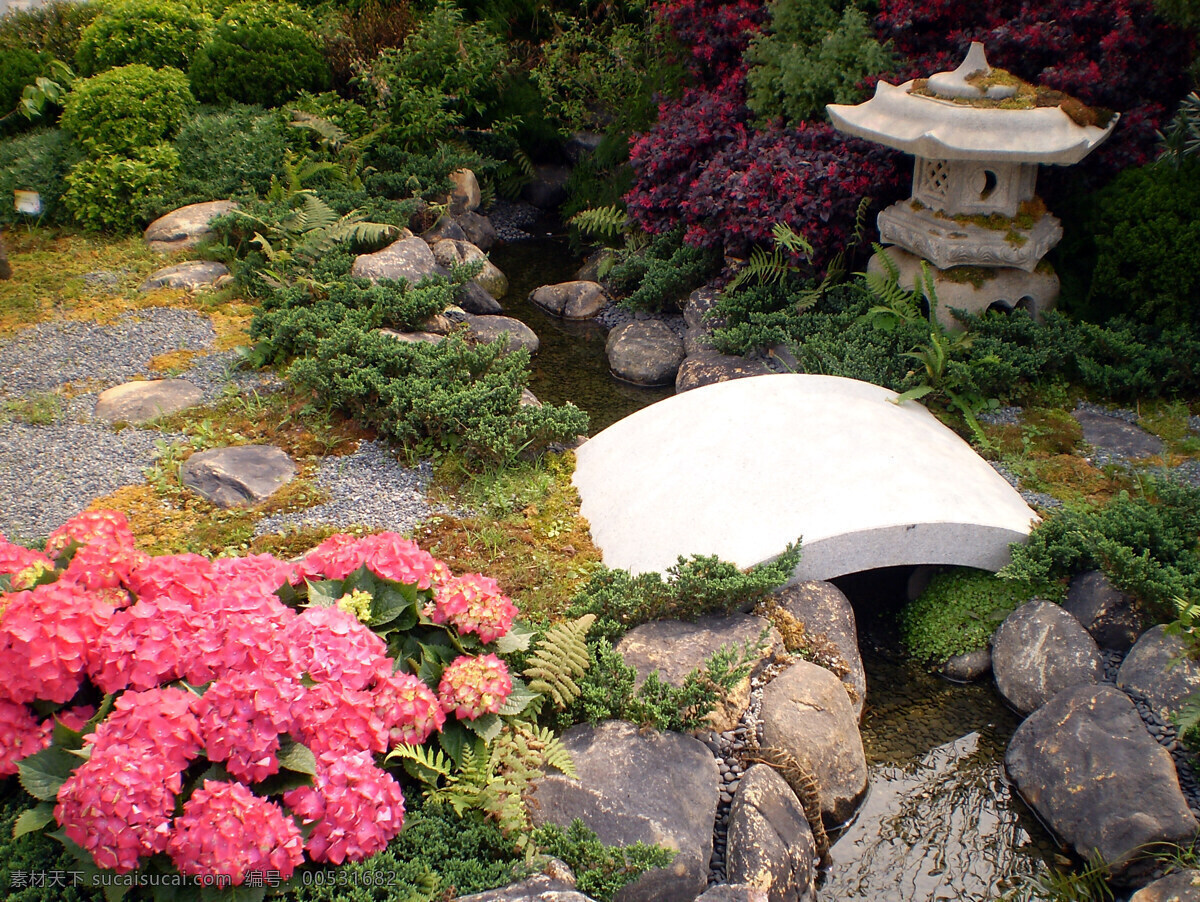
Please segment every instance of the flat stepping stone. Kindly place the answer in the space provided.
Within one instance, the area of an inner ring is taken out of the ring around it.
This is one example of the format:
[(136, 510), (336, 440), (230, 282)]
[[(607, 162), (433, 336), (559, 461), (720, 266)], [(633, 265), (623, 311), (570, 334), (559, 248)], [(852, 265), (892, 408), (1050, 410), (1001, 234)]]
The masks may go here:
[(724, 355), (712, 350), (702, 350), (688, 356), (681, 365), (676, 375), (676, 392), (680, 394), (707, 385), (755, 376), (771, 374), (771, 370), (763, 362), (732, 355)]
[(160, 269), (149, 276), (139, 287), (139, 291), (147, 292), (163, 288), (176, 288), (191, 291), (216, 287), (217, 283), (230, 275), (228, 268), (222, 263), (211, 261), (188, 261)]
[(1084, 441), (1096, 448), (1122, 458), (1135, 459), (1162, 455), (1166, 448), (1160, 439), (1137, 426), (1119, 418), (1087, 410), (1075, 409), (1072, 414), (1082, 427)]
[(99, 395), (94, 412), (95, 419), (110, 423), (121, 422), (140, 424), (200, 404), (203, 400), (203, 391), (191, 382), (179, 379), (128, 382), (106, 390)]
[(181, 480), (183, 484), (219, 507), (227, 508), (251, 505), (262, 501), (293, 479), (296, 473), (296, 466), (282, 449), (267, 445), (246, 445), (212, 449), (192, 455), (181, 467)]
[(166, 253), (192, 248), (211, 235), (210, 223), (215, 218), (237, 209), (238, 205), (229, 199), (187, 205), (165, 214), (152, 222), (145, 230), (144, 237), (151, 249)]

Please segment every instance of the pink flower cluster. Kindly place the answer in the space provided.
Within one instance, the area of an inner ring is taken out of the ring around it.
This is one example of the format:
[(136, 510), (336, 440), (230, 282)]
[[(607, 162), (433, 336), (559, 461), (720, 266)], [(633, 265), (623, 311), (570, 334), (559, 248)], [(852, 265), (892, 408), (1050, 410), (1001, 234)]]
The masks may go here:
[[(398, 671), (383, 638), (339, 607), (312, 606), (299, 612), (281, 602), (277, 589), (309, 579), (343, 579), (365, 565), (376, 577), (416, 587), (430, 603), (433, 621), (490, 642), (509, 631), (517, 610), (495, 581), (477, 573), (455, 578), (444, 564), (396, 534), (332, 537), (294, 566), (266, 555), (216, 560), (188, 554), (149, 557), (136, 549), (126, 520), (114, 512), (89, 512), (71, 520), (50, 537), (45, 555), (0, 541), (0, 574), (36, 573), (27, 590), (0, 595), (0, 776), (16, 772), (18, 761), (49, 746), (54, 721), (36, 718), (30, 702), (68, 703), (89, 683), (116, 697), (111, 713), (83, 738), (88, 755), (59, 789), (54, 816), (68, 837), (90, 853), (99, 867), (127, 873), (152, 854), (168, 854), (182, 873), (227, 877), (237, 886), (250, 871), (275, 870), (286, 879), (308, 854), (316, 862), (358, 861), (382, 849), (403, 825), (404, 801), (399, 785), (373, 759), (401, 743), (421, 744), (444, 727), (448, 714), (468, 721), (500, 710), (513, 682), (499, 657), (463, 655), (446, 667), (437, 692), (413, 674)], [(254, 794), (251, 788), (279, 771), (281, 746), (293, 740), (304, 743), (318, 759), (315, 783), (284, 794), (282, 805)], [(188, 770), (201, 756), (223, 765), (232, 780), (207, 780), (176, 813)], [(63, 724), (80, 730), (94, 711), (89, 708), (59, 712)], [(293, 817), (312, 826), (306, 841)], [(32, 587), (47, 574), (55, 581)]]

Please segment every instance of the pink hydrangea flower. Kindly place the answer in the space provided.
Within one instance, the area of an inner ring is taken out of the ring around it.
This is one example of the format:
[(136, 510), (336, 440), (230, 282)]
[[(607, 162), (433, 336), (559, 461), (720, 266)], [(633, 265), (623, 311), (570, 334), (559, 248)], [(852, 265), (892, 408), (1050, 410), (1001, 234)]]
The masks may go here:
[(273, 593), (292, 579), (295, 569), (295, 565), (279, 560), (268, 553), (243, 557), (220, 558), (213, 562), (213, 576), (218, 589), (229, 589), (252, 592), (264, 595)]
[(307, 823), (317, 823), (307, 841), (307, 850), (314, 861), (337, 864), (363, 860), (380, 851), (398, 834), (403, 824), (404, 802), (400, 786), (390, 775), (376, 767), (369, 753), (361, 752), (352, 755), (324, 754), (318, 757), (316, 786), (292, 790), (284, 795), (284, 802)]
[(80, 548), (73, 557), (62, 577), (63, 581), (73, 582), (90, 590), (117, 589), (128, 583), (131, 572), (146, 565), (150, 557), (135, 549), (121, 546), (115, 547), (105, 544), (91, 544)]
[(419, 744), (424, 743), (432, 733), (440, 731), (445, 722), (445, 714), (441, 708), (437, 697), (425, 683), (412, 674), (398, 672), (382, 677), (377, 683), (373, 691), (375, 710), (389, 734), (389, 747), (402, 743)]
[(39, 699), (62, 703), (69, 701), (78, 689), (95, 644), (113, 618), (113, 607), (105, 600), (73, 584), (62, 582), (38, 586), (30, 591), (10, 595), (0, 617), (0, 696), (19, 702), (30, 702)]
[(387, 645), (381, 638), (351, 614), (334, 607), (314, 607), (307, 609), (288, 626), (284, 638), (290, 648), (297, 672), (305, 672), (317, 682), (337, 682), (350, 689), (364, 689), (378, 674), (391, 672), (392, 662), (387, 656)]
[(282, 603), (274, 594), (260, 592), (256, 587), (243, 591), (227, 588), (207, 596), (202, 603), (206, 627), (195, 634), (192, 655), (184, 664), (184, 675), (188, 682), (197, 685), (231, 674), (246, 671), (256, 671), (274, 675), (279, 679), (290, 678), (294, 670), (286, 638), (286, 629), (297, 617), (296, 612)]
[(443, 709), (448, 713), (453, 712), (457, 718), (473, 720), (486, 713), (498, 713), (512, 690), (512, 681), (505, 664), (494, 653), (476, 657), (460, 656), (445, 668), (439, 685), (438, 694)]
[(19, 772), (17, 765), (20, 760), (44, 749), (50, 744), (53, 725), (51, 721), (39, 723), (25, 705), (5, 700), (0, 700), (0, 778)]
[(421, 590), (429, 589), (432, 585), (437, 562), (429, 553), (419, 548), (417, 544), (393, 532), (387, 532), (366, 537), (358, 543), (364, 562), (371, 571), (381, 578), (409, 585), (415, 585)]
[(46, 554), (52, 558), (58, 558), (73, 542), (82, 546), (99, 545), (115, 550), (121, 548), (134, 549), (134, 538), (127, 519), (123, 513), (111, 510), (83, 511), (70, 519), (49, 535), (46, 546)]
[(365, 750), (381, 753), (387, 750), (389, 745), (389, 732), (384, 720), (376, 710), (371, 692), (351, 689), (339, 683), (321, 683), (304, 689), (299, 694), (292, 709), (295, 718), (292, 733), (316, 754), (324, 752), (339, 753), (355, 753)]
[(54, 816), (69, 838), (90, 853), (98, 867), (124, 873), (136, 869), (142, 857), (166, 851), (176, 796), (181, 787), (181, 775), (166, 759), (149, 748), (110, 745), (105, 753), (94, 752), (59, 788)]
[(181, 773), (205, 746), (194, 711), (198, 698), (185, 690), (168, 687), (138, 692), (126, 692), (116, 699), (111, 714), (83, 739), (93, 745), (92, 756), (103, 755), (114, 749), (145, 749), (150, 751), (174, 772)]
[(249, 872), (277, 872), (281, 880), (287, 880), (303, 861), (304, 840), (297, 825), (273, 802), (256, 796), (242, 784), (208, 780), (184, 803), (182, 814), (175, 820), (175, 831), (168, 844), (167, 851), (178, 869), (185, 874), (201, 877), (226, 877), (233, 886), (241, 885)]
[(96, 713), (95, 707), (90, 705), (83, 705), (60, 711), (55, 715), (55, 719), (69, 729), (76, 731), (82, 730), (87, 723)]
[(482, 642), (489, 643), (507, 634), (517, 614), (517, 608), (508, 597), (504, 595), (495, 579), (476, 573), (449, 579), (437, 588), (435, 595), (435, 607), (431, 618), (436, 623), (443, 624), (448, 622), (462, 633), (472, 633), (478, 636)]
[(15, 575), (37, 565), (44, 567), (47, 571), (54, 569), (54, 563), (50, 558), (43, 554), (9, 542), (0, 533), (0, 575)]
[(359, 538), (348, 534), (337, 534), (330, 537), (306, 554), (296, 566), (294, 581), (298, 583), (310, 579), (343, 579), (363, 565), (363, 553), (358, 544)]
[(159, 556), (150, 558), (130, 574), (128, 585), (141, 601), (152, 601), (163, 598), (189, 604), (197, 603), (217, 587), (212, 563), (197, 554), (180, 554)]
[(213, 632), (215, 628), (211, 615), (197, 610), (192, 603), (163, 595), (153, 600), (142, 600), (116, 613), (92, 650), (88, 670), (93, 680), (103, 691), (111, 693), (129, 687), (144, 691), (173, 680), (182, 678), (200, 643), (200, 638)]
[(212, 684), (195, 705), (208, 759), (215, 762), (224, 762), (228, 772), (239, 778), (254, 784), (279, 771), (279, 763), (276, 754), (280, 747), (279, 734), (291, 731), (293, 724), (292, 706), (300, 692), (298, 684), (274, 681), (254, 672), (244, 672), (225, 677)]

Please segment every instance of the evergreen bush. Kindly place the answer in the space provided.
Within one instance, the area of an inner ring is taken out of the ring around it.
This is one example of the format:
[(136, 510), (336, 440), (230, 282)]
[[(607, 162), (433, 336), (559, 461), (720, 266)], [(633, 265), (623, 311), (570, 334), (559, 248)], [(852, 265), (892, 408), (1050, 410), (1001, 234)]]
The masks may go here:
[(73, 0), (51, 0), (51, 2), (33, 9), (9, 9), (0, 19), (0, 56), (14, 50), (29, 50), (46, 53), (59, 60), (73, 60), (82, 32), (101, 11), (102, 3), (80, 3)]
[(108, 70), (90, 78), (77, 82), (65, 102), (61, 125), (73, 134), (89, 152), (100, 155), (131, 154), (158, 144), (176, 133), (194, 109), (195, 102), (182, 71), (172, 68), (156, 70), (142, 64), (133, 64)]
[(228, 8), (217, 22), (212, 40), (196, 53), (189, 69), (192, 90), (202, 101), (223, 105), (235, 102), (272, 107), (281, 105), (304, 91), (321, 92), (330, 86), (330, 71), (315, 33), (316, 23), (305, 11), (288, 2), (268, 3), (251, 0)]
[(92, 75), (107, 69), (140, 62), (153, 68), (171, 67), (186, 71), (194, 53), (209, 37), (213, 24), (211, 17), (179, 0), (123, 0), (107, 8), (82, 32), (74, 60), (81, 74)]
[(180, 168), (175, 191), (170, 202), (174, 206), (230, 197), (240, 192), (267, 193), (273, 178), (281, 173), (290, 138), (289, 129), (278, 112), (269, 112), (257, 107), (235, 105), (225, 110), (203, 112), (189, 119), (176, 136), (173, 145), (180, 158)]
[(162, 199), (170, 193), (179, 167), (179, 156), (171, 145), (165, 143), (137, 148), (128, 155), (96, 154), (79, 161), (66, 175), (62, 203), (77, 223), (90, 230), (129, 233), (137, 230), (160, 211)]
[[(23, 48), (17, 48), (0, 53), (0, 117), (5, 116), (17, 108), (22, 96), (23, 89), (44, 73), (47, 61), (40, 53)], [(0, 125), (0, 134), (4, 131), (14, 131), (28, 124), (28, 120), (17, 114)]]
[[(67, 214), (61, 203), (67, 173), (84, 155), (82, 148), (74, 141), (69, 133), (58, 129), (39, 129), (0, 142), (0, 197), (11, 198), (15, 189), (38, 191), (42, 206), (41, 221), (47, 224), (58, 224), (66, 220)], [(0, 204), (0, 223), (10, 224), (24, 220), (24, 216), (16, 212), (12, 202)]]

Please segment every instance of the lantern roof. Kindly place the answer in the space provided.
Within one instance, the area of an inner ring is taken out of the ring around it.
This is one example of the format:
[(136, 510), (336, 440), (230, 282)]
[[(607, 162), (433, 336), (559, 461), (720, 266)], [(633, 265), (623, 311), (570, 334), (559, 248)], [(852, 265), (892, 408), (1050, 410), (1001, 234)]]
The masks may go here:
[(958, 69), (896, 85), (878, 82), (874, 97), (857, 105), (831, 104), (826, 107), (834, 125), (840, 131), (928, 159), (995, 161), (1068, 165), (1079, 162), (1110, 136), (1119, 115), (1091, 109), (1063, 93), (1037, 88), (987, 64), (983, 44), (975, 43)]

